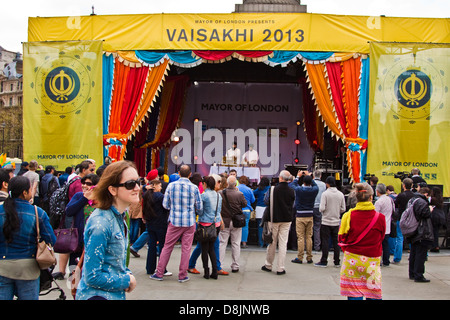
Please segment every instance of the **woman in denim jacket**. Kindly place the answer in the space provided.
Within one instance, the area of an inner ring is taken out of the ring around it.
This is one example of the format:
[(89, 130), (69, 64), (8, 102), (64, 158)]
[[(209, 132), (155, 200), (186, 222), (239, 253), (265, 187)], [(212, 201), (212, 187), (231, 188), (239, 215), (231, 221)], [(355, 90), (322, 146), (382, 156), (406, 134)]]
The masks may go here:
[(136, 286), (136, 280), (126, 265), (126, 259), (128, 242), (127, 227), (125, 221), (125, 212), (131, 203), (139, 203), (139, 176), (133, 163), (126, 161), (118, 161), (107, 166), (94, 190), (93, 198), (98, 202), (97, 208), (90, 216), (86, 223), (84, 235), (85, 251), (84, 264), (81, 279), (78, 285), (76, 296), (77, 300), (99, 299), (114, 300), (125, 300), (125, 292), (131, 292)]
[[(35, 259), (35, 255), (37, 250), (37, 236), (35, 207), (29, 202), (33, 195), (31, 184), (27, 177), (18, 176), (11, 179), (8, 186), (9, 196), (0, 207), (0, 300), (12, 300), (15, 294), (21, 300), (39, 300), (39, 285), (40, 269)], [(47, 213), (38, 207), (37, 209), (39, 222), (40, 234), (41, 238), (52, 245), (56, 242), (56, 238), (51, 227)]]
[[(217, 235), (220, 232), (221, 220), (220, 214), (222, 205), (222, 198), (215, 190), (216, 181), (211, 175), (204, 180), (206, 187), (206, 191), (200, 195), (203, 203), (203, 208), (198, 215), (198, 224), (202, 226), (208, 226), (214, 223), (217, 229)], [(217, 269), (217, 262), (214, 248), (214, 244), (217, 240), (217, 238), (213, 240), (201, 242), (202, 255), (202, 259), (204, 270), (204, 278), (209, 279), (210, 277), (216, 280), (218, 276)], [(208, 265), (208, 255), (212, 265), (212, 271), (210, 276)]]

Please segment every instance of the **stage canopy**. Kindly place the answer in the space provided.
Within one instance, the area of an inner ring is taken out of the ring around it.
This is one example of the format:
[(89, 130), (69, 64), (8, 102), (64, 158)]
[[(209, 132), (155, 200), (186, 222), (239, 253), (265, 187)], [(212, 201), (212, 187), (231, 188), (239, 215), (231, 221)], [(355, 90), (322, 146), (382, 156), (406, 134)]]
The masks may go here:
[[(151, 168), (160, 166), (162, 155), (167, 159), (168, 152), (160, 152), (170, 144), (172, 132), (179, 126), (183, 113), (185, 93), (190, 80), (185, 76), (168, 76), (169, 67), (193, 68), (205, 63), (225, 63), (233, 58), (252, 63), (264, 63), (272, 67), (284, 67), (300, 61), (306, 73), (305, 86), (312, 98), (312, 103), (303, 102), (304, 124), (308, 142), (313, 150), (320, 147), (324, 127), (346, 145), (350, 179), (358, 183), (366, 172), (367, 154), (370, 143), (368, 127), (369, 113), (370, 43), (450, 43), (450, 19), (440, 19), (346, 16), (299, 13), (295, 14), (239, 14), (167, 14), (29, 18), (28, 43), (42, 48), (41, 53), (45, 60), (52, 59), (61, 61), (63, 55), (70, 55), (69, 43), (97, 40), (102, 43), (102, 97), (103, 131), (91, 136), (90, 143), (104, 144), (104, 152), (116, 159), (122, 159), (127, 149), (127, 143), (134, 136), (134, 158), (142, 175), (148, 170), (146, 149), (151, 148)], [(53, 117), (52, 121), (63, 122), (71, 118), (56, 112), (48, 114), (34, 108), (35, 91), (36, 76), (24, 74), (24, 113), (34, 114), (29, 121), (38, 121), (46, 117)], [(37, 158), (28, 146), (36, 143), (33, 137), (40, 136), (39, 132), (24, 131), (24, 151), (26, 159)], [(44, 65), (24, 50), (24, 58), (28, 69), (41, 70)], [(56, 158), (48, 163), (62, 167), (73, 162)], [(47, 46), (61, 45), (50, 55)], [(448, 59), (441, 71), (448, 74)], [(57, 101), (65, 111), (65, 102)], [(442, 182), (444, 178), (438, 177), (435, 182)], [(83, 149), (72, 152), (83, 154)], [(447, 99), (448, 91), (441, 98)], [(391, 46), (392, 53), (397, 49)]]

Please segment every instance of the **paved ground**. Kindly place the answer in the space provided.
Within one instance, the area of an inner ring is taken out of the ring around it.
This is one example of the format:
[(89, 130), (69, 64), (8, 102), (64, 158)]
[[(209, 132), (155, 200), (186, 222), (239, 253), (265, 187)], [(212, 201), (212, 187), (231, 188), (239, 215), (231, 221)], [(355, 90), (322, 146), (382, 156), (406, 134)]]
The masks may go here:
[[(181, 284), (177, 281), (180, 247), (176, 245), (168, 266), (168, 270), (173, 272), (173, 276), (165, 277), (163, 281), (150, 280), (145, 270), (146, 252), (145, 248), (140, 251), (141, 258), (130, 257), (130, 268), (136, 277), (138, 285), (134, 291), (127, 295), (127, 300), (184, 300), (193, 301), (216, 300), (234, 301), (249, 300), (346, 300), (340, 295), (339, 284), (339, 268), (334, 267), (332, 261), (332, 251), (329, 257), (329, 266), (325, 268), (316, 267), (311, 264), (294, 264), (289, 261), (297, 256), (295, 251), (288, 251), (286, 262), (286, 274), (281, 276), (271, 273), (260, 271), (265, 259), (265, 250), (252, 246), (241, 250), (240, 269), (239, 273), (232, 273), (228, 276), (219, 276), (218, 280), (211, 279), (205, 280), (202, 274), (198, 275), (189, 274), (190, 281)], [(403, 258), (400, 264), (382, 268), (383, 300), (450, 300), (450, 250), (441, 250), (441, 253), (430, 253), (425, 266), (426, 270), (425, 278), (431, 279), (431, 283), (416, 283), (408, 279), (408, 253), (404, 253)], [(231, 253), (228, 248), (223, 268), (230, 272)], [(67, 300), (73, 300), (64, 280), (57, 281), (67, 294)], [(48, 295), (41, 296), (41, 300), (55, 300), (58, 296), (58, 292), (53, 292)], [(314, 252), (313, 260), (317, 262), (320, 258), (320, 252)], [(202, 271), (201, 258), (197, 263), (198, 270)]]

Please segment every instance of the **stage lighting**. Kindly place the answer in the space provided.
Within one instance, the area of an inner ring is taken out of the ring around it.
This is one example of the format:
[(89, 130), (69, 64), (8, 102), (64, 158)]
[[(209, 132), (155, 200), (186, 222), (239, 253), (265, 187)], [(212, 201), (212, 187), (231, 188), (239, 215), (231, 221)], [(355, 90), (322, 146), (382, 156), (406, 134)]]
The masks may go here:
[(298, 145), (300, 144), (300, 140), (299, 139), (295, 139), (294, 142), (297, 146)]
[(199, 120), (199, 118), (195, 118), (194, 121), (194, 122), (198, 122)]
[(298, 126), (300, 126), (301, 122), (299, 121), (297, 121), (296, 124)]
[(174, 142), (179, 142), (179, 137), (177, 136), (176, 135), (173, 139)]
[(295, 158), (294, 161), (297, 165), (299, 163), (299, 159), (297, 158)]

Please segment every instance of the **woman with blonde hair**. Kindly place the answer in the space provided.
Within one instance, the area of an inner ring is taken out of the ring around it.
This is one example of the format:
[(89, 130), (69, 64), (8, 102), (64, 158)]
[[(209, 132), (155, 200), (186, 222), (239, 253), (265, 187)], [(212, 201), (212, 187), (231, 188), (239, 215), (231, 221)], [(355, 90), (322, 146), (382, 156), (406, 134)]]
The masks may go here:
[(125, 212), (130, 205), (139, 202), (140, 183), (138, 174), (135, 165), (128, 161), (118, 161), (107, 166), (93, 192), (93, 197), (97, 203), (97, 209), (92, 213), (87, 221), (84, 234), (85, 252), (85, 257), (81, 280), (78, 286), (76, 300), (101, 300), (125, 300), (125, 292), (131, 292), (136, 286), (136, 280), (126, 265), (128, 238), (127, 226), (125, 220)]
[(343, 215), (340, 228), (338, 235), (341, 248), (344, 252), (343, 262), (340, 274), (340, 281), (341, 295), (347, 296), (349, 300), (374, 299), (382, 299), (381, 280), (381, 273), (380, 264), (382, 252), (382, 242), (385, 236), (386, 224), (385, 217), (376, 211), (372, 202), (373, 196), (373, 189), (368, 183), (359, 183), (355, 185), (355, 192), (357, 201), (356, 206)]

